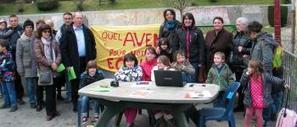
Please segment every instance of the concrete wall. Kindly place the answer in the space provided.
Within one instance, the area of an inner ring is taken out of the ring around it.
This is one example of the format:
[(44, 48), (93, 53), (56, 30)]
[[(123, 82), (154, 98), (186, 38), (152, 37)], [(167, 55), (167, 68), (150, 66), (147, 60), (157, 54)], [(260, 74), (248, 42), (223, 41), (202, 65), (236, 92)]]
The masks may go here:
[[(224, 18), (226, 24), (234, 24), (236, 18), (241, 16), (245, 16), (249, 19), (259, 21), (265, 25), (269, 24), (268, 23), (267, 14), (267, 6), (261, 5), (232, 5), (228, 6), (213, 6), (191, 7), (187, 8), (185, 12), (190, 12), (194, 15), (197, 25), (212, 25), (212, 19), (216, 16), (220, 16)], [(154, 24), (160, 24), (164, 21), (163, 15), (163, 11), (167, 8), (159, 8), (155, 9), (134, 9), (118, 10), (96, 11), (91, 11), (83, 12), (87, 18), (88, 25), (131, 25)], [(35, 21), (39, 19), (53, 19), (56, 29), (63, 23), (62, 18), (62, 13), (50, 13), (48, 14), (35, 14), (19, 15), (20, 18), (20, 22), (22, 22), (26, 19), (31, 19)], [(177, 15), (177, 19), (181, 19), (180, 14), (176, 9)], [(6, 18), (9, 16), (0, 16), (0, 18)]]

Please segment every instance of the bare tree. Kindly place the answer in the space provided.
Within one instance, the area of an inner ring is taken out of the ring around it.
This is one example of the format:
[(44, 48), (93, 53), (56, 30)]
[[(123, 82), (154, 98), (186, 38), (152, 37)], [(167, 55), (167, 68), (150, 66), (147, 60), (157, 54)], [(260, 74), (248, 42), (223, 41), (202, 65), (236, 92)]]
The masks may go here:
[(180, 14), (181, 18), (186, 8), (192, 5), (193, 1), (194, 0), (161, 0), (166, 4), (178, 10), (179, 10)]

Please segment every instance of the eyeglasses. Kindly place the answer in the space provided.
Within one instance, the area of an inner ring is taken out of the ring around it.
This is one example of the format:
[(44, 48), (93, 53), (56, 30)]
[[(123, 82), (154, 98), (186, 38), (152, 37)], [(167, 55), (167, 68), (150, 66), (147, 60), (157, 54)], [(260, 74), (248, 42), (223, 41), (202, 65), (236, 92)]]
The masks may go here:
[(48, 30), (44, 31), (42, 32), (44, 33), (52, 33)]

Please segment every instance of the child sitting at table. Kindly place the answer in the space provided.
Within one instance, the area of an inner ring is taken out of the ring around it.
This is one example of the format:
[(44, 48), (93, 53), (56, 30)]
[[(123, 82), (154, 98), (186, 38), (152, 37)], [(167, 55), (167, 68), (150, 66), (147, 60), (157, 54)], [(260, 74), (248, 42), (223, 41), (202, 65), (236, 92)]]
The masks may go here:
[[(79, 88), (82, 88), (90, 84), (100, 80), (104, 79), (104, 76), (102, 71), (98, 69), (97, 70), (97, 65), (95, 60), (92, 60), (88, 62), (86, 67), (86, 71), (81, 74), (80, 82), (79, 84)], [(83, 127), (87, 126), (88, 118), (89, 115), (88, 114), (89, 102), (90, 98), (86, 96), (80, 96), (79, 100), (81, 108), (80, 110), (81, 114), (81, 126)], [(99, 112), (100, 108), (99, 103), (97, 100), (93, 100), (94, 108), (93, 106), (94, 114), (94, 120), (92, 120), (96, 123), (99, 119)]]
[(172, 67), (177, 70), (180, 71), (182, 71), (182, 75), (183, 81), (188, 82), (194, 82), (192, 77), (193, 77), (195, 73), (195, 69), (194, 68), (187, 59), (186, 60), (185, 54), (183, 50), (177, 50), (175, 54), (175, 56), (176, 62), (172, 63)]
[[(123, 67), (118, 70), (119, 71), (114, 74), (116, 81), (130, 82), (135, 81), (140, 81), (143, 75), (141, 67), (138, 65), (138, 61), (136, 57), (133, 53), (129, 53), (124, 56), (123, 65)], [(136, 117), (137, 113), (137, 109), (135, 108), (127, 108), (126, 110), (125, 108), (124, 114), (126, 118), (127, 126), (129, 126), (129, 127), (134, 125), (134, 121)]]
[(216, 52), (214, 55), (214, 63), (210, 69), (208, 73), (206, 83), (215, 84), (216, 84), (220, 86), (220, 91), (218, 96), (214, 103), (214, 107), (219, 107), (223, 106), (223, 96), (225, 92), (226, 89), (231, 82), (235, 81), (235, 76), (232, 72), (229, 67), (225, 62), (225, 54), (222, 52)]
[(153, 67), (151, 74), (151, 81), (155, 81), (154, 71), (157, 70), (175, 70), (175, 69), (171, 67), (171, 65), (170, 61), (168, 57), (164, 55), (162, 55), (158, 57), (157, 60), (157, 65)]
[(157, 64), (157, 54), (155, 49), (151, 46), (150, 46), (146, 48), (145, 53), (145, 61), (142, 62), (140, 66), (141, 66), (143, 73), (143, 75), (142, 80), (147, 81), (151, 81), (151, 71), (153, 67)]

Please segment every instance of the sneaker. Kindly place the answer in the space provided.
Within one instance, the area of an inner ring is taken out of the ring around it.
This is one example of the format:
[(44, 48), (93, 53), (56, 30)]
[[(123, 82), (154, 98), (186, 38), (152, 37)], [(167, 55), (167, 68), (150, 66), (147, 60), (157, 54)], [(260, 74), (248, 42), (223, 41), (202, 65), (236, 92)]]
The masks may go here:
[(88, 123), (88, 117), (85, 116), (81, 118), (81, 127), (87, 127)]
[(4, 105), (0, 106), (0, 109), (5, 109), (11, 107), (8, 105), (2, 104)]
[(34, 109), (36, 108), (36, 104), (30, 104), (30, 106), (33, 110)]
[(16, 105), (15, 107), (11, 107), (10, 111), (8, 112), (15, 112), (17, 109)]
[(99, 120), (99, 115), (97, 114), (95, 114), (93, 118), (93, 121), (92, 122), (96, 124)]

